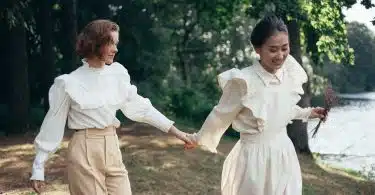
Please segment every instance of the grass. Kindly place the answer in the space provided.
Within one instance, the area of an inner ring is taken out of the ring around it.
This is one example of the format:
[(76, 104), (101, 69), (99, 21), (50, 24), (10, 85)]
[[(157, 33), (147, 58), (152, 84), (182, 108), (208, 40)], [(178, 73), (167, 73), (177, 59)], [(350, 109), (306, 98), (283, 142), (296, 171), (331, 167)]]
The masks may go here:
[[(123, 160), (128, 170), (132, 186), (133, 194), (138, 195), (154, 194), (173, 195), (177, 194), (216, 195), (220, 194), (220, 184), (221, 170), (224, 159), (233, 146), (236, 140), (227, 138), (223, 139), (219, 147), (219, 154), (215, 155), (201, 150), (184, 151), (182, 142), (148, 126), (140, 125), (128, 125), (118, 130), (123, 156)], [(299, 156), (301, 166), (303, 174), (303, 195), (310, 195), (320, 194), (325, 195), (375, 194), (375, 183), (363, 180), (346, 170), (340, 170), (317, 164), (310, 158), (303, 156)], [(1, 138), (0, 149), (0, 191), (8, 195), (30, 195), (34, 194), (27, 185), (34, 153), (32, 143), (35, 135), (26, 135), (23, 137)], [(67, 143), (71, 133), (67, 133), (66, 138), (62, 144), (62, 148), (52, 155), (46, 166), (47, 186), (45, 194), (52, 195), (63, 195), (68, 194), (65, 176), (65, 158)]]

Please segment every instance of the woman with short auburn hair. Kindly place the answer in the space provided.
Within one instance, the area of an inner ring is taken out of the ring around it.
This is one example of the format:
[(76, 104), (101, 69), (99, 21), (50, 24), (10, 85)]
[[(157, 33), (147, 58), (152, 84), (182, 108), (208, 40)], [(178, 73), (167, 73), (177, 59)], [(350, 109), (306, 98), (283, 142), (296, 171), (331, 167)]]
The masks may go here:
[(68, 147), (67, 160), (68, 183), (70, 194), (75, 195), (102, 195), (106, 194), (117, 195), (131, 195), (131, 189), (127, 171), (123, 163), (116, 130), (120, 126), (120, 122), (116, 117), (116, 111), (121, 110), (125, 116), (134, 121), (150, 124), (164, 132), (172, 134), (187, 144), (192, 144), (185, 133), (173, 126), (174, 123), (153, 107), (149, 100), (137, 94), (137, 88), (130, 83), (130, 77), (127, 70), (119, 63), (113, 61), (117, 51), (117, 45), (119, 41), (119, 26), (114, 22), (107, 20), (95, 20), (86, 25), (78, 37), (76, 47), (77, 53), (83, 58), (82, 65), (71, 73), (58, 76), (49, 90), (49, 110), (45, 117), (39, 132), (35, 140), (36, 155), (34, 161), (32, 170), (31, 183), (35, 191), (40, 193), (44, 185), (44, 165), (49, 155), (55, 152), (62, 140), (66, 122), (69, 128), (75, 131)]

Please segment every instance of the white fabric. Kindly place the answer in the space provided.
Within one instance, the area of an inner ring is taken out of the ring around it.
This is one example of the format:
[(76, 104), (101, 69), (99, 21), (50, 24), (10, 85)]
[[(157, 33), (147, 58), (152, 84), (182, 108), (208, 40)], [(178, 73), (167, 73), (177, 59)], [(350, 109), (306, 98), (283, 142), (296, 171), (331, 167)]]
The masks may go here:
[(121, 110), (125, 116), (132, 120), (152, 125), (165, 132), (175, 123), (167, 118), (154, 108), (149, 100), (137, 94), (137, 88), (130, 83), (130, 77), (126, 69), (120, 64), (116, 62), (110, 65), (107, 65), (102, 68), (91, 68), (83, 59), (83, 65), (71, 73), (57, 77), (49, 92), (49, 100), (50, 108), (44, 119), (40, 131), (35, 140), (36, 156), (33, 165), (32, 175), (31, 179), (40, 180), (44, 180), (44, 165), (50, 153), (54, 153), (61, 143), (63, 137), (66, 121), (70, 129), (79, 129), (96, 128), (103, 129), (109, 126), (119, 126), (120, 122), (116, 117), (116, 111)]
[(291, 120), (298, 119), (305, 121), (309, 118), (312, 108), (301, 108), (296, 105), (300, 99), (300, 95), (303, 94), (302, 84), (307, 81), (307, 76), (303, 68), (289, 55), (282, 67), (274, 74), (267, 73), (258, 61), (252, 66), (242, 69), (232, 69), (223, 73), (218, 76), (219, 84), (223, 90), (223, 94), (218, 104), (214, 108), (207, 118), (200, 130), (193, 136), (200, 145), (210, 151), (215, 153), (218, 145), (223, 134), (230, 125), (241, 134), (240, 140), (235, 146), (227, 157), (223, 168), (221, 189), (223, 195), (263, 195), (274, 194), (297, 195), (302, 193), (302, 182), (299, 163), (292, 143), (287, 135), (286, 126)]

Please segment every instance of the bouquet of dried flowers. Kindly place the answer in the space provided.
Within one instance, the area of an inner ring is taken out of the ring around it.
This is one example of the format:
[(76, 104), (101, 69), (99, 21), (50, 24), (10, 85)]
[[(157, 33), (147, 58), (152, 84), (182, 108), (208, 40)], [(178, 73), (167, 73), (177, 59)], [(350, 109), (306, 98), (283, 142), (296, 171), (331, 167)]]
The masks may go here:
[(328, 115), (328, 113), (332, 107), (338, 104), (338, 99), (333, 89), (331, 84), (328, 84), (328, 85), (325, 90), (324, 97), (324, 115), (325, 117), (321, 119), (320, 120), (316, 127), (313, 130), (312, 128), (313, 135), (312, 133), (312, 137), (315, 137), (317, 133), (319, 128), (320, 128), (322, 122), (325, 121)]

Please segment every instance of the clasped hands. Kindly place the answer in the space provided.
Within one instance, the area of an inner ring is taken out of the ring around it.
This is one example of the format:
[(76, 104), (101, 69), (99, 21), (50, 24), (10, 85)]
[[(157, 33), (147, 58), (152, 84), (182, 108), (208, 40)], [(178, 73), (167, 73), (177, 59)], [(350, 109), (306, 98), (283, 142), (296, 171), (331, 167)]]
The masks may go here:
[(198, 145), (198, 144), (194, 135), (192, 134), (186, 133), (182, 133), (184, 134), (179, 137), (180, 136), (176, 136), (185, 143), (184, 145), (184, 149), (193, 149), (197, 147)]

